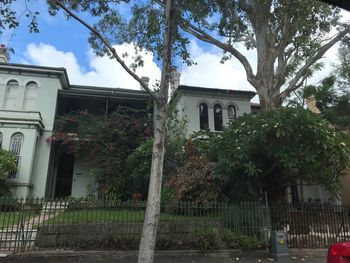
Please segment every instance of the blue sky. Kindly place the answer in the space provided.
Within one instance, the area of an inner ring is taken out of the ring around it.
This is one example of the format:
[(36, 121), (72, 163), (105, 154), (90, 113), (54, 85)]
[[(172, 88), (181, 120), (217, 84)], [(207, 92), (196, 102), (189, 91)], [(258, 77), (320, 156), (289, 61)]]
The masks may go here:
[[(41, 13), (38, 20), (40, 33), (32, 34), (28, 32), (26, 17), (22, 17), (21, 26), (13, 32), (7, 32), (1, 37), (0, 42), (15, 49), (15, 54), (11, 54), (11, 62), (48, 66), (66, 67), (71, 83), (78, 84), (95, 85), (126, 88), (139, 88), (138, 84), (123, 71), (117, 63), (106, 58), (96, 57), (92, 52), (88, 43), (89, 32), (81, 25), (72, 19), (67, 21), (62, 12), (53, 17), (48, 14), (45, 0), (32, 0), (29, 9), (37, 10)], [(254, 90), (246, 81), (243, 67), (235, 60), (220, 65), (221, 51), (215, 48), (206, 46), (192, 38), (190, 51), (198, 66), (189, 67), (180, 64), (178, 68), (182, 74), (181, 79), (181, 84), (232, 89)], [(145, 56), (145, 67), (136, 72), (141, 76), (150, 76), (152, 85), (160, 76), (160, 71), (151, 53)], [(324, 60), (326, 67), (308, 82), (316, 83), (330, 72), (332, 63), (337, 61), (337, 49), (333, 48), (326, 55)], [(126, 50), (132, 53), (132, 45), (115, 46), (121, 53)], [(241, 49), (251, 62), (254, 69), (255, 53), (247, 52)], [(15, 4), (19, 13), (24, 7), (24, 0), (19, 0)], [(345, 19), (350, 21), (350, 13), (344, 10)], [(88, 16), (82, 16), (85, 20), (92, 21)]]

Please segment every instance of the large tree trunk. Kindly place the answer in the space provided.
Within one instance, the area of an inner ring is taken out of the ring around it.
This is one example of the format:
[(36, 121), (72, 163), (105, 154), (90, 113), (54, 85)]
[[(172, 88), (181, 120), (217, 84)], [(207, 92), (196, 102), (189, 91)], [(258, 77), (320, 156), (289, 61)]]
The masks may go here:
[(146, 211), (145, 216), (142, 235), (139, 250), (138, 263), (145, 262), (149, 263), (153, 262), (156, 240), (157, 228), (160, 212), (160, 198), (162, 179), (163, 167), (164, 151), (165, 129), (167, 113), (166, 110), (166, 103), (158, 105), (156, 102), (154, 110), (154, 136), (153, 151), (151, 171)]
[(166, 0), (166, 27), (164, 33), (164, 45), (161, 82), (159, 96), (155, 102), (154, 119), (154, 136), (152, 162), (148, 195), (146, 210), (141, 240), (139, 250), (138, 263), (152, 263), (154, 258), (154, 253), (156, 242), (157, 229), (160, 212), (160, 199), (162, 179), (164, 154), (165, 150), (164, 146), (167, 114), (167, 107), (169, 83), (171, 70), (172, 41), (174, 33), (175, 23), (174, 24), (175, 15), (174, 11), (175, 7), (175, 0)]
[[(259, 99), (261, 107), (261, 108), (263, 111), (267, 111), (272, 110), (281, 106), (282, 106), (282, 101), (279, 96), (270, 96), (268, 95), (270, 90), (266, 88), (262, 87), (260, 87), (261, 92), (259, 94)], [(265, 89), (265, 91), (264, 92), (261, 90)]]

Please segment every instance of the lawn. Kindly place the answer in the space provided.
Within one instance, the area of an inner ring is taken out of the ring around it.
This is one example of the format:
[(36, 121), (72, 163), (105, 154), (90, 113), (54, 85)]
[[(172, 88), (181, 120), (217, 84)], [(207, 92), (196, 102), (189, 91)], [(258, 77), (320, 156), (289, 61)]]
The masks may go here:
[(0, 215), (0, 229), (17, 225), (23, 220), (26, 220), (34, 216), (35, 214), (33, 211), (29, 212), (23, 212), (18, 211), (20, 212), (1, 212)]
[[(115, 222), (143, 222), (144, 218), (144, 211), (126, 210), (118, 210), (96, 209), (87, 209), (85, 210), (80, 210), (66, 211), (59, 214), (53, 218), (49, 219), (44, 223), (49, 224), (71, 224), (92, 223)], [(175, 222), (194, 221), (198, 222), (201, 221), (210, 221), (217, 220), (218, 216), (188, 216), (169, 214), (165, 213), (161, 213), (160, 221), (171, 221)]]

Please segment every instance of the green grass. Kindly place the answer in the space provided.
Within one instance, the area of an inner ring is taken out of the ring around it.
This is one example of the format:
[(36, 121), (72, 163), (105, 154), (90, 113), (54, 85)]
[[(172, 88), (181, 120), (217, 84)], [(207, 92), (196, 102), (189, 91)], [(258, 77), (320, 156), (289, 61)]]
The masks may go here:
[[(49, 219), (44, 223), (49, 224), (71, 224), (92, 223), (115, 222), (143, 222), (144, 218), (144, 211), (117, 210), (97, 209), (90, 209), (88, 210), (82, 210), (66, 211), (59, 214), (53, 218)], [(161, 213), (160, 220), (161, 221), (185, 222), (186, 221), (212, 221), (217, 219), (217, 217), (209, 216), (186, 216), (170, 214), (165, 213)]]
[(35, 215), (35, 213), (33, 212), (23, 212), (18, 211), (20, 212), (1, 212), (0, 215), (0, 229), (7, 228), (12, 226), (17, 225), (23, 220), (27, 220)]

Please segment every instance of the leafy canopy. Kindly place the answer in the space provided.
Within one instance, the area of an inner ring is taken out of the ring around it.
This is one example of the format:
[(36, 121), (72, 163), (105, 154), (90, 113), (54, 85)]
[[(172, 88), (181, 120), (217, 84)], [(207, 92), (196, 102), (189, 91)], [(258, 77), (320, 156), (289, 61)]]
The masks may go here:
[[(70, 151), (92, 163), (94, 168), (92, 172), (99, 184), (99, 191), (106, 196), (126, 199), (130, 198), (133, 188), (132, 181), (126, 160), (130, 154), (151, 135), (151, 128), (148, 126), (150, 117), (145, 110), (137, 110), (126, 107), (119, 106), (108, 118), (94, 115), (85, 111), (68, 114), (62, 118), (56, 121), (54, 135), (56, 139), (69, 146)], [(71, 134), (75, 134), (76, 137), (70, 138)]]
[[(350, 32), (350, 25), (340, 25), (339, 18), (339, 9), (315, 0), (308, 1), (300, 0), (244, 0), (232, 1), (210, 0), (202, 1), (178, 0), (176, 5), (177, 23), (177, 28), (174, 33), (175, 39), (173, 46), (174, 50), (173, 55), (191, 66), (193, 63), (189, 49), (190, 42), (193, 37), (208, 44), (219, 48), (223, 53), (222, 61), (233, 58), (239, 61), (245, 69), (247, 80), (257, 91), (263, 108), (269, 109), (281, 105), (285, 98), (294, 90), (300, 87), (308, 76), (315, 70), (321, 69), (321, 65), (318, 61), (328, 49)], [(142, 58), (136, 53), (140, 49), (145, 49), (155, 54), (159, 60), (163, 50), (163, 36), (165, 18), (164, 14), (165, 0), (133, 1), (109, 1), (67, 0), (66, 6), (79, 12), (87, 12), (97, 18), (94, 28), (99, 32), (103, 32), (104, 37), (112, 44), (119, 44), (127, 42), (136, 44), (136, 51), (134, 67), (143, 65)], [(111, 53), (93, 33), (90, 38), (91, 45), (97, 54), (102, 55)], [(256, 71), (246, 56), (237, 49), (237, 44), (256, 51)], [(330, 39), (329, 34), (334, 28), (338, 28), (340, 33)], [(58, 12), (54, 1), (50, 1), (52, 4), (51, 13)]]
[(11, 153), (7, 151), (0, 148), (0, 197), (6, 195), (10, 194), (8, 185), (5, 179), (7, 175), (8, 172), (12, 171), (17, 169), (17, 161), (15, 156)]
[(217, 153), (217, 164), (214, 172), (216, 176), (228, 183), (228, 195), (235, 200), (260, 198), (263, 189), (267, 191), (270, 199), (276, 201), (278, 194), (291, 184), (297, 181), (306, 183), (321, 184), (331, 191), (336, 191), (338, 186), (338, 179), (349, 164), (350, 158), (350, 143), (349, 136), (344, 133), (335, 131), (326, 120), (319, 116), (301, 108), (283, 108), (261, 113), (256, 115), (250, 114), (238, 118), (230, 123), (221, 136), (213, 141), (211, 151)]

